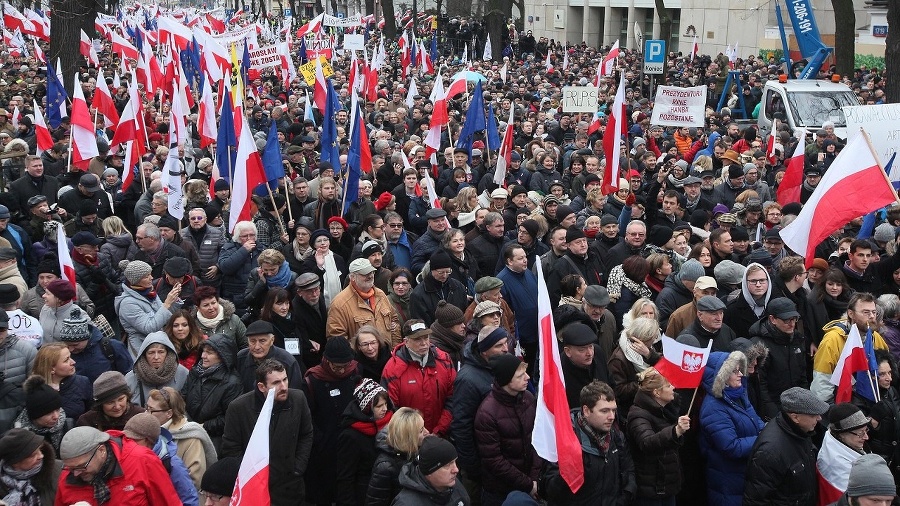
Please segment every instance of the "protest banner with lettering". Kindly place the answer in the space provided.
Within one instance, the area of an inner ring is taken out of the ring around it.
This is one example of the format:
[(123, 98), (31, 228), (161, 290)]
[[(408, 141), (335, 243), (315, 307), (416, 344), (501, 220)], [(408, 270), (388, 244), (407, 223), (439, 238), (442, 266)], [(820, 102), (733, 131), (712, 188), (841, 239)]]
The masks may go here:
[[(315, 80), (315, 71), (316, 59), (309, 62), (298, 67), (298, 70), (304, 78), (308, 86), (314, 86)], [(324, 56), (320, 56), (319, 59), (325, 79), (335, 74), (328, 60)]]
[(272, 45), (248, 51), (249, 52), (250, 58), (250, 67), (253, 69), (260, 70), (281, 64), (281, 55), (279, 54), (277, 45)]
[(256, 29), (256, 25), (250, 25), (248, 26), (236, 31), (231, 31), (220, 34), (211, 34), (209, 35), (225, 48), (229, 50), (232, 45), (238, 45), (238, 49), (243, 49), (243, 41), (247, 39), (250, 49), (258, 47), (258, 42)]
[(306, 34), (305, 44), (307, 49), (307, 59), (313, 60), (320, 56), (323, 56), (330, 60), (332, 57), (333, 45), (331, 36), (326, 34), (314, 33)]
[(360, 13), (353, 16), (342, 18), (325, 14), (322, 20), (322, 24), (326, 26), (341, 27), (355, 27), (362, 26), (362, 17)]
[(846, 119), (848, 142), (860, 133), (860, 128), (864, 128), (869, 135), (881, 164), (886, 164), (892, 155), (900, 150), (900, 104), (882, 104), (876, 105), (847, 106), (842, 108)]
[(562, 111), (569, 113), (596, 113), (598, 109), (598, 88), (591, 86), (565, 86), (563, 90)]
[(365, 42), (363, 34), (345, 34), (343, 40), (343, 50), (352, 50), (363, 51), (365, 47)]
[(658, 86), (651, 118), (651, 124), (663, 126), (694, 127), (701, 127), (705, 125), (706, 86), (686, 87)]

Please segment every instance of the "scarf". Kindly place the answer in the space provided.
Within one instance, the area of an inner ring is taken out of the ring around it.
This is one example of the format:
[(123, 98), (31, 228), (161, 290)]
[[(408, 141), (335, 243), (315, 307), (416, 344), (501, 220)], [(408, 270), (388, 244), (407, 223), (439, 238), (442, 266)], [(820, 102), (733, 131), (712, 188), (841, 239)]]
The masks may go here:
[(77, 249), (73, 249), (71, 253), (73, 261), (83, 265), (92, 266), (99, 266), (99, 257), (97, 256), (91, 257), (81, 254)]
[(580, 310), (582, 309), (583, 305), (582, 300), (579, 300), (574, 297), (568, 296), (562, 296), (560, 300), (559, 306), (561, 307), (566, 305), (570, 305)]
[(278, 272), (274, 275), (265, 279), (268, 288), (284, 288), (288, 286), (292, 273), (288, 265), (287, 261), (284, 261), (279, 268)]
[(633, 366), (638, 374), (642, 373), (645, 370), (651, 366), (646, 362), (643, 356), (642, 356), (636, 351), (631, 348), (630, 343), (625, 331), (622, 331), (618, 344), (626, 358)]
[(618, 265), (611, 270), (607, 286), (608, 291), (611, 302), (615, 302), (620, 298), (623, 287), (629, 289), (635, 296), (640, 297), (651, 298), (652, 294), (650, 290), (642, 283), (638, 283), (632, 280), (625, 275), (622, 265)]
[(146, 298), (152, 303), (157, 297), (157, 293), (154, 291), (152, 286), (147, 288), (142, 288), (133, 285), (129, 285), (129, 289), (130, 288), (140, 295)]
[(455, 357), (459, 358), (465, 344), (464, 337), (454, 333), (437, 322), (435, 322), (429, 327), (432, 331), (431, 340), (437, 347), (447, 352), (452, 358)]
[(14, 422), (14, 427), (27, 429), (43, 437), (50, 442), (54, 449), (58, 452), (61, 441), (65, 431), (64, 427), (67, 420), (64, 409), (60, 408), (60, 415), (56, 424), (52, 427), (39, 427), (33, 424), (27, 414), (27, 410), (22, 410)]
[(743, 406), (743, 396), (746, 395), (746, 386), (742, 383), (741, 387), (734, 387), (726, 386), (723, 390), (723, 397), (727, 398), (742, 406)]
[(334, 253), (329, 250), (325, 257), (324, 262), (325, 273), (323, 279), (323, 287), (322, 294), (325, 299), (326, 306), (330, 306), (333, 299), (342, 289), (340, 279), (340, 273), (337, 268), (334, 258)]
[(653, 292), (660, 293), (664, 287), (664, 281), (660, 280), (653, 276), (648, 274), (644, 280), (644, 284)]
[(603, 455), (607, 454), (611, 441), (611, 433), (600, 434), (589, 425), (581, 412), (578, 412), (576, 416), (576, 422), (579, 427), (600, 450)]
[(313, 250), (308, 244), (304, 251), (299, 250), (299, 246), (295, 240), (292, 244), (292, 251), (295, 259), (299, 262), (304, 262), (309, 256), (313, 251)]
[(158, 369), (153, 368), (144, 356), (141, 356), (136, 362), (134, 366), (134, 371), (140, 382), (153, 387), (160, 387), (168, 385), (174, 378), (178, 365), (176, 353), (167, 352), (163, 365)]
[(366, 301), (370, 308), (374, 311), (375, 307), (375, 291), (374, 286), (370, 288), (367, 292), (362, 292), (357, 285), (353, 282), (351, 282), (350, 285), (359, 297)]
[(405, 322), (408, 318), (409, 307), (411, 291), (405, 295), (401, 296), (392, 291), (388, 295), (389, 300), (393, 303), (394, 308), (399, 314), (401, 322)]
[(366, 420), (368, 421), (357, 421), (351, 424), (352, 428), (365, 435), (371, 437), (375, 437), (376, 434), (385, 427), (392, 417), (393, 412), (389, 410), (382, 419), (375, 421)]
[(218, 325), (224, 318), (224, 308), (220, 303), (218, 312), (216, 316), (210, 319), (203, 316), (199, 309), (196, 314), (196, 318), (203, 327), (210, 329), (214, 331)]
[(224, 366), (221, 362), (210, 367), (204, 367), (199, 359), (195, 364), (194, 369), (200, 377), (205, 377), (210, 376), (216, 372)]
[(93, 487), (94, 496), (98, 504), (104, 504), (109, 502), (111, 498), (111, 493), (105, 479), (111, 474), (115, 466), (114, 454), (110, 444), (106, 444), (107, 457), (102, 466), (91, 483)]
[(2, 497), (2, 501), (6, 504), (13, 506), (40, 506), (41, 503), (39, 491), (35, 488), (31, 480), (35, 476), (42, 470), (43, 465), (43, 461), (37, 464), (34, 468), (23, 471), (16, 470), (2, 461), (0, 461), (0, 483), (8, 489), (8, 493)]

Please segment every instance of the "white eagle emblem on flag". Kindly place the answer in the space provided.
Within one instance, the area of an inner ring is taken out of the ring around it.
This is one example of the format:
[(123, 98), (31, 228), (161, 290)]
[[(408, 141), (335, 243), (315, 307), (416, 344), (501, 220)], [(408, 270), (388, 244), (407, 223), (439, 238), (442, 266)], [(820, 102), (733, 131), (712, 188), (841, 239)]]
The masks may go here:
[(681, 368), (684, 371), (693, 373), (698, 371), (702, 368), (703, 354), (701, 353), (695, 353), (687, 351), (684, 351), (682, 359)]

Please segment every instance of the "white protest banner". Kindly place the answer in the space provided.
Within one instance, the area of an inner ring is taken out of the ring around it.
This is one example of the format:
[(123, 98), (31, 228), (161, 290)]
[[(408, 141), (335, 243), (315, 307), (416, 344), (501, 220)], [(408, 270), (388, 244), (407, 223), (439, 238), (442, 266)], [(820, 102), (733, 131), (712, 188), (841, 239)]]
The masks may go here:
[(364, 34), (345, 34), (343, 41), (343, 50), (354, 50), (363, 51), (365, 47)]
[(353, 27), (362, 26), (362, 16), (359, 14), (353, 16), (342, 18), (337, 17), (325, 14), (321, 23), (326, 26), (343, 27)]
[(591, 86), (565, 86), (563, 90), (562, 111), (569, 113), (596, 113), (598, 109), (598, 88)]
[(219, 34), (210, 34), (209, 36), (216, 40), (220, 44), (227, 49), (231, 46), (238, 44), (238, 48), (243, 48), (243, 40), (247, 40), (250, 48), (258, 47), (257, 33), (255, 25), (251, 25), (236, 31), (232, 31)]
[(249, 52), (250, 58), (250, 64), (252, 69), (260, 70), (281, 64), (281, 55), (279, 54), (277, 45), (272, 45), (248, 51)]
[(705, 110), (707, 89), (705, 86), (687, 87), (658, 86), (651, 118), (651, 124), (663, 126), (697, 127), (703, 127), (705, 123), (704, 114)]
[(878, 105), (847, 106), (842, 108), (846, 119), (848, 142), (860, 133), (860, 128), (864, 128), (868, 134), (882, 164), (886, 164), (894, 153), (900, 151), (900, 130), (898, 126), (900, 119), (900, 104), (882, 104)]

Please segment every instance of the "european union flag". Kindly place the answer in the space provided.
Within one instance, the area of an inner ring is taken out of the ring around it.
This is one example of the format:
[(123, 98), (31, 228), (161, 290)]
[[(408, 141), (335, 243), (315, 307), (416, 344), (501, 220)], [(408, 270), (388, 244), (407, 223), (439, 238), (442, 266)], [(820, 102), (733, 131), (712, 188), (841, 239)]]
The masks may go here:
[[(492, 102), (488, 107), (488, 114), (486, 126), (486, 133), (487, 149), (498, 150), (501, 142), (493, 108)], [(484, 159), (488, 159), (486, 155)]]
[(237, 148), (237, 141), (236, 137), (232, 104), (230, 91), (224, 94), (223, 102), (218, 131), (216, 150), (216, 162), (218, 166), (221, 177), (230, 182), (236, 164)]
[(326, 105), (322, 122), (321, 151), (321, 160), (330, 162), (335, 169), (340, 171), (339, 151), (337, 141), (337, 132), (335, 118), (336, 110), (334, 97), (335, 93), (330, 79), (326, 79), (326, 90), (327, 96), (326, 101)]
[(60, 126), (68, 97), (63, 85), (59, 80), (54, 69), (48, 60), (47, 67), (47, 117), (51, 127), (55, 129)]
[(275, 121), (270, 121), (270, 128), (268, 134), (266, 145), (261, 157), (265, 174), (270, 188), (277, 189), (278, 179), (285, 177), (285, 171), (278, 141), (277, 130)]
[(309, 62), (307, 56), (307, 50), (305, 42), (305, 37), (301, 37), (298, 51), (299, 55), (299, 58), (301, 65)]
[(484, 108), (483, 94), (481, 81), (477, 81), (474, 91), (472, 99), (466, 112), (466, 116), (463, 127), (460, 132), (456, 147), (466, 149), (469, 154), (469, 158), (471, 161), (472, 144), (473, 146), (475, 133), (486, 129), (486, 122)]
[(855, 389), (857, 394), (873, 402), (878, 400), (877, 394), (873, 391), (872, 386), (877, 384), (877, 361), (875, 355), (873, 333), (871, 327), (867, 331), (863, 346), (868, 364), (868, 370), (864, 371), (860, 371), (856, 373), (856, 380)]

